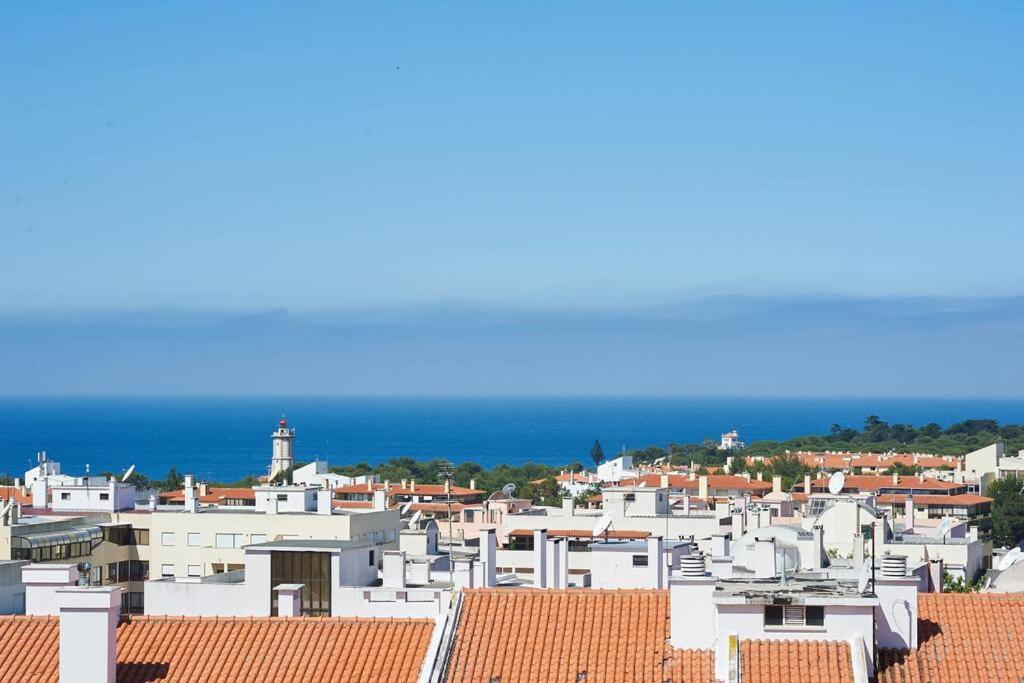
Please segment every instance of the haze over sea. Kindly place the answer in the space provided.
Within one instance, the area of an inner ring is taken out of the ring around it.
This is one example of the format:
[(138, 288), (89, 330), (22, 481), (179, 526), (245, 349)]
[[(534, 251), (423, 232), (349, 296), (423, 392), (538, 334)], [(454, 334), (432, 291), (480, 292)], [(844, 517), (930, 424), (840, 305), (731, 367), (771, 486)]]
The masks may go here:
[(122, 471), (132, 464), (150, 477), (162, 477), (170, 467), (211, 480), (227, 481), (265, 472), (270, 456), (270, 434), (283, 413), (296, 430), (296, 458), (303, 461), (326, 457), (333, 465), (380, 461), (399, 456), (427, 459), (441, 457), (457, 462), (472, 460), (488, 468), (502, 463), (519, 464), (530, 460), (555, 465), (587, 461), (594, 438), (600, 439), (607, 454), (638, 447), (703, 441), (735, 427), (747, 441), (826, 433), (834, 422), (858, 428), (870, 413), (890, 422), (950, 424), (967, 418), (994, 418), (1003, 423), (1024, 422), (1024, 400), (649, 398), (266, 398), (74, 398), (0, 398), (0, 472), (18, 476), (35, 462), (35, 452), (45, 450), (70, 473), (81, 473), (88, 462), (93, 472)]

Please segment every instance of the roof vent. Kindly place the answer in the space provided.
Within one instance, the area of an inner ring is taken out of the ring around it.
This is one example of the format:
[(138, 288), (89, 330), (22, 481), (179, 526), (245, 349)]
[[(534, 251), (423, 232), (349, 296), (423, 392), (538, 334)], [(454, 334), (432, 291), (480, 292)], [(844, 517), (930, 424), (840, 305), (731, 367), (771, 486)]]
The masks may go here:
[(685, 577), (703, 577), (706, 575), (705, 570), (705, 560), (703, 554), (684, 555), (681, 559), (681, 575)]
[(887, 578), (903, 578), (906, 576), (907, 560), (906, 556), (892, 555), (887, 555), (882, 558), (882, 575)]

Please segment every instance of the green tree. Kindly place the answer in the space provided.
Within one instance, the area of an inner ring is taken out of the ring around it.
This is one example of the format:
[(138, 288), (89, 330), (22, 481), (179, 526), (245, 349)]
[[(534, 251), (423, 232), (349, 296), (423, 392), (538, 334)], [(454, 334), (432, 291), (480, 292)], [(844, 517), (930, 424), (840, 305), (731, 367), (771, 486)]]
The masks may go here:
[(167, 475), (165, 479), (157, 483), (157, 487), (161, 492), (173, 491), (181, 489), (184, 483), (184, 479), (173, 466), (168, 471)]
[(895, 474), (899, 476), (907, 476), (916, 475), (923, 471), (922, 467), (918, 465), (907, 465), (897, 462), (887, 468), (884, 472), (885, 475), (891, 475)]
[(987, 495), (993, 499), (991, 506), (992, 528), (993, 541), (994, 545), (1012, 547), (1018, 545), (1024, 538), (1024, 484), (1024, 480), (1016, 476), (1011, 476), (992, 482), (987, 491)]
[(596, 468), (605, 458), (604, 452), (599, 440), (595, 439), (595, 441), (590, 453)]

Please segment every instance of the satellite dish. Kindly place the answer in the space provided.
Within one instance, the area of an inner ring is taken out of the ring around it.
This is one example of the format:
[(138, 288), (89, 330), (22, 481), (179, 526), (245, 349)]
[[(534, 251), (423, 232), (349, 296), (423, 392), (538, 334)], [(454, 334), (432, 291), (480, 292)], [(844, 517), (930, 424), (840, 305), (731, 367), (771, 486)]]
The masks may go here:
[(422, 516), (422, 512), (417, 510), (409, 520), (409, 528), (413, 528)]
[(597, 522), (592, 533), (593, 537), (598, 537), (605, 533), (610, 527), (612, 523), (612, 514), (610, 510), (603, 513)]
[(840, 471), (830, 476), (828, 484), (828, 489), (831, 494), (837, 495), (841, 492), (845, 485), (845, 474)]
[(1022, 557), (1022, 551), (1020, 547), (1016, 547), (1004, 555), (999, 561), (996, 568), (1000, 571), (1004, 571), (1008, 569)]
[(0, 514), (0, 518), (6, 517), (14, 505), (16, 500), (12, 497), (8, 501)]
[(937, 529), (940, 539), (944, 540), (946, 536), (950, 532), (952, 525), (952, 520), (946, 516), (939, 524)]
[(863, 562), (858, 579), (858, 593), (864, 593), (868, 585), (871, 576), (872, 562)]
[(514, 494), (516, 490), (516, 484), (512, 483), (508, 483), (501, 489), (502, 493), (508, 497), (511, 498)]
[(131, 476), (135, 469), (135, 464), (132, 464), (127, 470), (121, 478), (121, 482), (126, 482), (130, 476)]
[(647, 482), (642, 480), (640, 484), (638, 484), (638, 488), (642, 488), (647, 486)]
[(411, 507), (412, 503), (412, 501), (405, 503), (401, 508), (400, 513), (402, 516), (406, 515)]

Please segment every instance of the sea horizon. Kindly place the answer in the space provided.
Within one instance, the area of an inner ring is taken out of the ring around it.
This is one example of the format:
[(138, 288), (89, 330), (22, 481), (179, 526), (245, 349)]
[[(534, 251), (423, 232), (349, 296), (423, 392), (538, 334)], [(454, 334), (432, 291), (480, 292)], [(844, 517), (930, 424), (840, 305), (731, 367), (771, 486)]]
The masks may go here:
[(88, 463), (92, 472), (125, 470), (130, 465), (150, 477), (162, 477), (171, 466), (209, 480), (230, 481), (265, 472), (270, 456), (270, 434), (283, 414), (296, 430), (295, 451), (298, 462), (324, 458), (334, 465), (381, 462), (400, 455), (420, 460), (443, 458), (457, 462), (474, 461), (488, 469), (500, 464), (517, 465), (529, 461), (558, 466), (576, 461), (587, 465), (593, 440), (598, 438), (609, 456), (622, 450), (671, 443), (698, 443), (736, 428), (746, 442), (827, 433), (833, 423), (859, 428), (867, 415), (918, 426), (934, 421), (944, 426), (966, 419), (991, 418), (1003, 423), (1024, 423), (1024, 399), (930, 398), (863, 398), (590, 396), (303, 396), (0, 396), (0, 427), (7, 437), (0, 449), (0, 474), (18, 476), (34, 464), (36, 451), (44, 450), (70, 473), (81, 473)]

